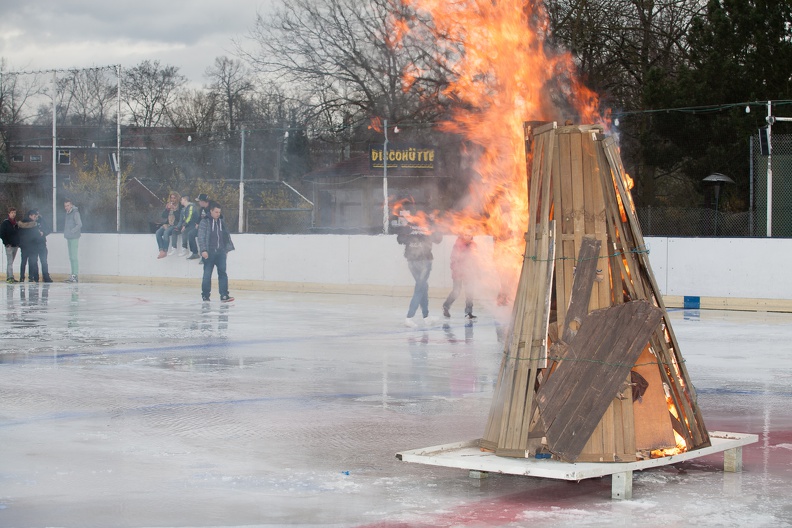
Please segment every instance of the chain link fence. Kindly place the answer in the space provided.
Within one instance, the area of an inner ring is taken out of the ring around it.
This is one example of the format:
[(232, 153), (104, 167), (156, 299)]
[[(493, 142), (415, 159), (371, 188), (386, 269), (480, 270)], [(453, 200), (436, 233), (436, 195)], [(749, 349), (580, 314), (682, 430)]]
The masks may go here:
[[(312, 168), (324, 167), (339, 161), (340, 150), (301, 143), (295, 146), (296, 132), (287, 137), (283, 130), (245, 130), (243, 139), (242, 132), (201, 136), (190, 130), (173, 129), (166, 132), (137, 132), (125, 129), (122, 133), (122, 171), (124, 179), (120, 208), (121, 232), (146, 233), (159, 218), (166, 196), (172, 191), (189, 194), (191, 200), (204, 192), (219, 202), (231, 229), (238, 230), (240, 178), (245, 181), (244, 232), (288, 234), (335, 232), (370, 232), (373, 225), (379, 233), (382, 185), (374, 176), (364, 178), (359, 167), (325, 181), (305, 180)], [(779, 123), (772, 137), (772, 157), (760, 143), (758, 131), (742, 142), (743, 147), (728, 150), (728, 160), (711, 155), (699, 164), (693, 161), (653, 192), (659, 205), (637, 207), (637, 213), (645, 236), (700, 237), (767, 237), (769, 215), (771, 236), (792, 238), (792, 135), (780, 133), (789, 125)], [(116, 232), (116, 176), (107, 163), (115, 150), (116, 130), (63, 126), (59, 131), (59, 150), (70, 155), (68, 162), (57, 164), (58, 197), (73, 197), (83, 213), (86, 232)], [(4, 184), (0, 192), (6, 202), (22, 210), (36, 208), (52, 219), (52, 154), (50, 129), (31, 127), (26, 137), (19, 131), (9, 136), (11, 172), (19, 172), (24, 183)], [(421, 201), (421, 193), (442, 196), (454, 185), (463, 185), (450, 177), (439, 186), (439, 178), (425, 178), (433, 181), (415, 181), (402, 192)], [(342, 224), (328, 213), (326, 190), (342, 185), (350, 188), (343, 196), (337, 192), (330, 198), (346, 200), (346, 208), (336, 204), (334, 211), (345, 218)], [(702, 153), (717, 143), (705, 134), (694, 133), (689, 138)], [(733, 181), (702, 182), (707, 175), (720, 169)], [(621, 153), (626, 162), (637, 147), (626, 142)], [(395, 178), (388, 193), (399, 198)], [(633, 190), (638, 205), (642, 202), (640, 187)], [(772, 193), (768, 193), (768, 172), (772, 172)], [(83, 192), (78, 194), (76, 185), (81, 179)], [(62, 211), (57, 210), (57, 221), (62, 224)]]

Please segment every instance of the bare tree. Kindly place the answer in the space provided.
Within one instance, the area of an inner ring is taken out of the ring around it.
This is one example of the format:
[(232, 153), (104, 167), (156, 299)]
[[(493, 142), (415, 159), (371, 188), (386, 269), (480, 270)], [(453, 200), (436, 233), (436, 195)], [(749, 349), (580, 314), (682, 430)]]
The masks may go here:
[(73, 124), (84, 125), (105, 125), (109, 121), (115, 121), (110, 117), (115, 115), (114, 109), (117, 95), (117, 81), (114, 74), (109, 74), (107, 68), (91, 68), (71, 71), (68, 76), (59, 80), (58, 85), (59, 91), (62, 95), (61, 110), (65, 121)]
[(209, 88), (213, 97), (221, 106), (223, 117), (229, 131), (238, 129), (239, 115), (246, 95), (252, 92), (254, 87), (250, 73), (242, 61), (223, 56), (216, 58), (213, 66), (207, 69), (205, 75), (210, 81)]
[(215, 129), (218, 120), (217, 101), (215, 94), (200, 90), (192, 90), (186, 89), (179, 92), (169, 110), (169, 116), (172, 124), (177, 127), (193, 129), (197, 132), (209, 132)]
[(22, 123), (33, 114), (28, 104), (34, 98), (44, 92), (39, 74), (31, 73), (20, 74), (9, 71), (5, 58), (0, 58), (0, 123), (5, 125)]
[(175, 101), (179, 89), (186, 84), (187, 78), (178, 72), (179, 68), (174, 66), (161, 66), (159, 61), (153, 61), (145, 60), (138, 65), (124, 72), (122, 83), (122, 98), (131, 113), (129, 119), (132, 125), (147, 127), (157, 126), (169, 122), (168, 108)]
[(256, 70), (302, 90), (296, 95), (308, 104), (312, 116), (333, 134), (356, 124), (368, 123), (373, 116), (385, 117), (392, 123), (425, 118), (436, 110), (435, 103), (414, 90), (405, 90), (404, 77), (413, 70), (429, 70), (421, 61), (428, 53), (399, 39), (398, 18), (393, 16), (395, 7), (390, 0), (294, 0), (283, 4), (273, 15), (266, 18), (259, 14), (249, 37), (256, 46), (255, 51), (247, 52), (240, 48), (240, 53), (249, 60)]

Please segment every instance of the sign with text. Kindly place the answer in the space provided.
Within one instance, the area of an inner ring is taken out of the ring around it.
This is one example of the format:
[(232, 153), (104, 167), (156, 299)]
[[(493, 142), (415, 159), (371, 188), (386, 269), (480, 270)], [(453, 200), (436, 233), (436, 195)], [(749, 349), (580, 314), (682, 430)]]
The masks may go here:
[[(387, 164), (388, 168), (430, 170), (434, 170), (435, 166), (435, 147), (397, 144), (388, 144), (387, 155)], [(384, 165), (383, 158), (383, 145), (370, 145), (370, 168), (375, 169), (383, 169)]]

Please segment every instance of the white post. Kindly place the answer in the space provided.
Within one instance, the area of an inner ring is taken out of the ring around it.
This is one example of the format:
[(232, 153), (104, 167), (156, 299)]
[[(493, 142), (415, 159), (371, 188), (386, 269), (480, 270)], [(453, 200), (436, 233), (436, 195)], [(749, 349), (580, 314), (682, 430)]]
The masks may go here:
[(120, 233), (121, 227), (121, 199), (120, 195), (121, 183), (121, 155), (120, 151), (121, 135), (121, 127), (120, 123), (121, 115), (121, 66), (120, 64), (116, 66), (117, 78), (117, 137), (116, 164), (117, 180), (116, 184), (117, 198), (117, 232)]
[(244, 161), (245, 139), (245, 128), (243, 123), (240, 126), (241, 141), (240, 152), (240, 171), (239, 194), (239, 233), (244, 233)]
[(52, 231), (57, 232), (57, 164), (56, 115), (56, 81), (57, 75), (55, 71), (53, 71), (52, 86), (52, 200), (53, 212), (52, 216), (53, 226)]
[(383, 234), (388, 234), (389, 212), (388, 186), (387, 179), (388, 139), (388, 122), (386, 118), (384, 121), (384, 138), (385, 136), (383, 147), (383, 194), (384, 198), (383, 207)]
[(766, 235), (769, 239), (772, 235), (772, 131), (772, 102), (768, 100), (767, 105), (768, 113), (767, 118), (768, 157), (767, 162), (767, 233)]

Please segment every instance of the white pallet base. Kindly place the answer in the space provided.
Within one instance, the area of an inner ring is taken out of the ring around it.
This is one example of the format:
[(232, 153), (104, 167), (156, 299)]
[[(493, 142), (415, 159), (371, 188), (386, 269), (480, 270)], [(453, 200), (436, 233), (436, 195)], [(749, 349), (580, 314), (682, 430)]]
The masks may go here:
[(469, 471), (471, 477), (481, 478), (490, 473), (496, 473), (575, 481), (612, 475), (612, 499), (632, 499), (632, 472), (668, 465), (724, 451), (724, 471), (737, 472), (742, 470), (742, 446), (758, 442), (758, 436), (754, 434), (721, 432), (710, 432), (712, 446), (660, 458), (622, 463), (568, 463), (547, 459), (502, 457), (479, 449), (479, 440), (460, 442), (400, 452), (396, 454), (397, 459), (407, 462), (446, 467), (465, 469)]

